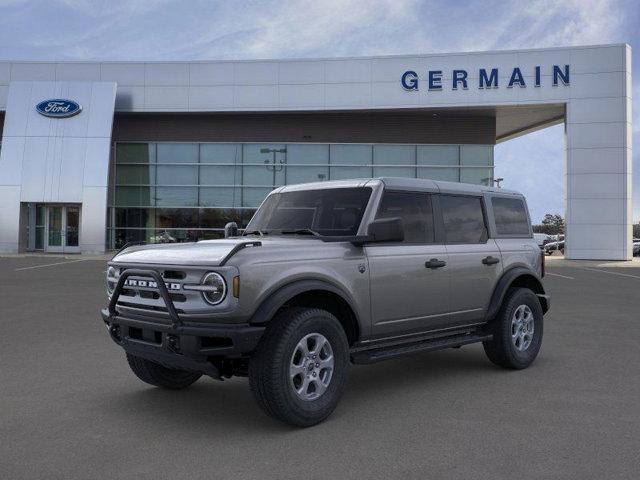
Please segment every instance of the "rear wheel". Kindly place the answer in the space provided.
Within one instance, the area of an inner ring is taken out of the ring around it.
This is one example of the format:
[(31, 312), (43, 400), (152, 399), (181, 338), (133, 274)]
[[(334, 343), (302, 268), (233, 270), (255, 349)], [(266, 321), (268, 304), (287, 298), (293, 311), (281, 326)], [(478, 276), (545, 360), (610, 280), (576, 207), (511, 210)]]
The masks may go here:
[(345, 332), (338, 320), (330, 313), (321, 309), (303, 308), (290, 308), (277, 315), (271, 322), (250, 362), (249, 375), (250, 387), (259, 405), (269, 416), (293, 425), (305, 427), (317, 424), (327, 418), (335, 409), (344, 388), (348, 362), (348, 343)]
[(505, 368), (520, 369), (528, 367), (535, 359), (541, 346), (543, 327), (543, 313), (538, 297), (528, 288), (512, 288), (506, 293), (501, 309), (491, 325), (492, 340), (483, 342), (485, 353), (492, 362)]
[(182, 389), (188, 387), (200, 378), (201, 374), (199, 373), (176, 369), (172, 369), (146, 359), (129, 354), (127, 354), (127, 360), (131, 369), (140, 380), (151, 385), (171, 389)]

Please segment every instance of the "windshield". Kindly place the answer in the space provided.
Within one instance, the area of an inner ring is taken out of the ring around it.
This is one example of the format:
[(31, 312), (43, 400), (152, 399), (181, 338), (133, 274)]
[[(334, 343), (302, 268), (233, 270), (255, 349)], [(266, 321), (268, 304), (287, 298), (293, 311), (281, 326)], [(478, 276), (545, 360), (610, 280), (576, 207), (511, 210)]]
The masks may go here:
[(314, 233), (324, 236), (356, 236), (364, 212), (372, 192), (371, 188), (361, 188), (338, 188), (285, 192), (270, 195), (256, 213), (245, 230), (245, 234), (294, 233)]

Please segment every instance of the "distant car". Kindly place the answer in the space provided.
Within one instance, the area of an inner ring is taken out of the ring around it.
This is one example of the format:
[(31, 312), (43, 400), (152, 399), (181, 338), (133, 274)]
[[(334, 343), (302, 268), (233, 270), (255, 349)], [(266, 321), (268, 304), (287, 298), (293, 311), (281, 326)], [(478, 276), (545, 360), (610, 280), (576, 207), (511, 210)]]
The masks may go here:
[(549, 235), (542, 233), (534, 233), (534, 239), (540, 248), (543, 249), (546, 244), (552, 241)]
[(550, 242), (545, 245), (544, 246), (544, 253), (547, 255), (552, 255), (554, 251), (560, 251), (561, 254), (564, 254), (564, 247), (565, 243), (563, 239), (562, 241), (560, 241)]
[(633, 239), (633, 256), (640, 256), (640, 239)]
[(168, 231), (165, 230), (164, 232), (151, 237), (149, 243), (176, 243), (177, 239), (171, 235)]

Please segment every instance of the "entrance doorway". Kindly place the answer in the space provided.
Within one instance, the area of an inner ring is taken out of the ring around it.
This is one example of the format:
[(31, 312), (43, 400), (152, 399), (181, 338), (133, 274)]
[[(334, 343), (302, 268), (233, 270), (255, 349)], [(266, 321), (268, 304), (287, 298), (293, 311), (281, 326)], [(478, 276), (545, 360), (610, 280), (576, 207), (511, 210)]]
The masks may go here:
[(29, 238), (29, 250), (40, 250), (53, 253), (80, 253), (79, 241), (80, 223), (80, 205), (40, 204), (29, 204), (29, 211), (30, 215), (29, 226), (30, 233)]

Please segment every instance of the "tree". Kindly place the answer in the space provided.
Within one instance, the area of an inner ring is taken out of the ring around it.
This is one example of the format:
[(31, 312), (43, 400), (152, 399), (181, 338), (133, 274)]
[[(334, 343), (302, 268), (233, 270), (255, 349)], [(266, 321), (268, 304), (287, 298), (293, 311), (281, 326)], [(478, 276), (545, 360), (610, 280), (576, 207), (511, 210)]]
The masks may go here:
[(633, 238), (640, 238), (640, 222), (638, 223), (633, 225)]
[(540, 225), (534, 225), (534, 231), (537, 233), (544, 233), (550, 235), (554, 235), (561, 234), (565, 232), (565, 227), (564, 220), (561, 215), (557, 214), (546, 214), (543, 219)]

